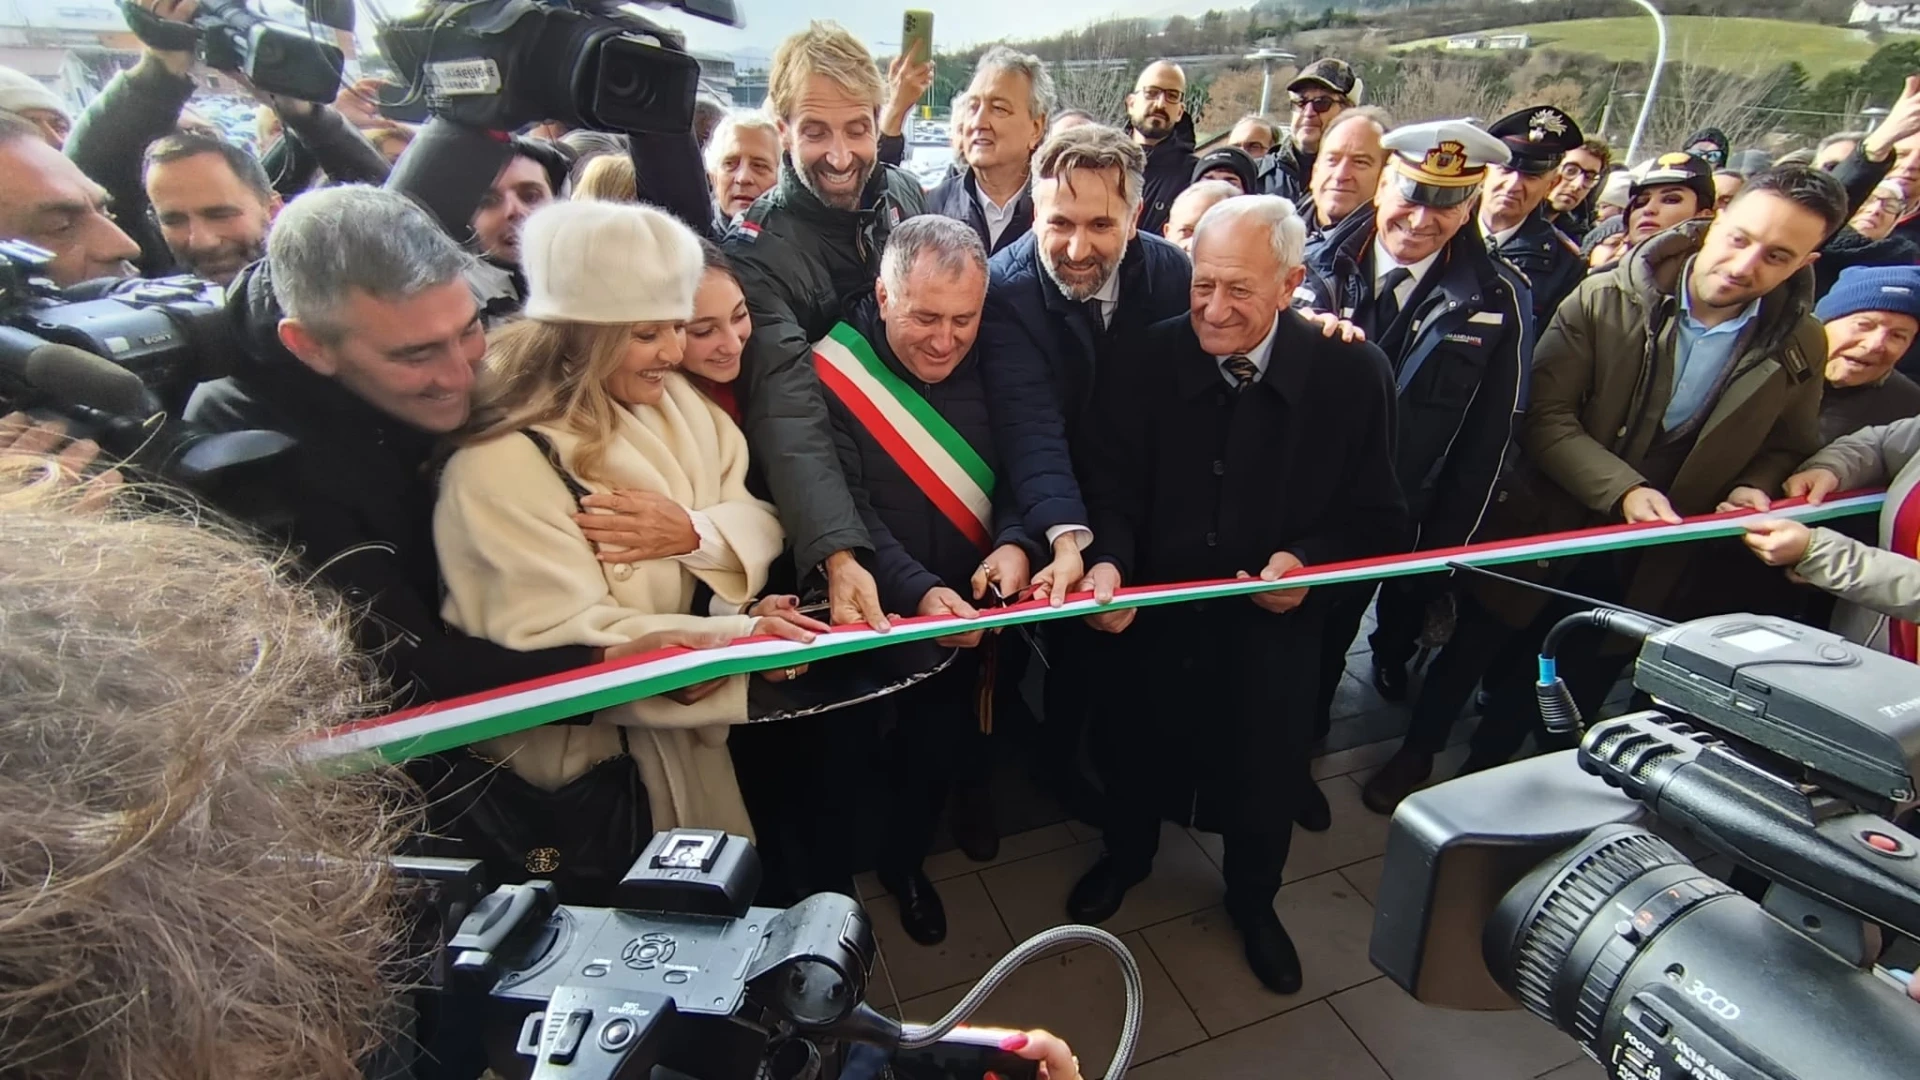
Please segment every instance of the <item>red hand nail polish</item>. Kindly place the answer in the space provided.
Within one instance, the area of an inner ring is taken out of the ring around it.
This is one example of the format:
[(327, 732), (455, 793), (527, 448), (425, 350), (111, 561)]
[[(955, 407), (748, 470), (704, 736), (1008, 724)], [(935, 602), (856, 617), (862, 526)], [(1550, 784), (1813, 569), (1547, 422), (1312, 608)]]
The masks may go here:
[(1004, 1051), (1016, 1052), (1026, 1047), (1029, 1043), (1029, 1036), (1024, 1033), (1016, 1033), (1009, 1036), (1001, 1042), (1000, 1047)]

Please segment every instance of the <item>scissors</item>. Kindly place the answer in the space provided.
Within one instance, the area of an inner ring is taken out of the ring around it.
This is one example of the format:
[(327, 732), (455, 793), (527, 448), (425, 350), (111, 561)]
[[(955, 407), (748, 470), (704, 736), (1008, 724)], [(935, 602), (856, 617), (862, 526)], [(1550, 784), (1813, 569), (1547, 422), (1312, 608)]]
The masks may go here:
[[(1011, 627), (1023, 640), (1046, 669), (1051, 670), (1051, 666), (1045, 651), (1036, 636), (1026, 624), (1016, 624)], [(987, 585), (991, 595), (997, 606), (1005, 607), (1031, 598), (1032, 589), (1025, 590), (1010, 597), (1003, 594), (997, 583), (990, 580)]]

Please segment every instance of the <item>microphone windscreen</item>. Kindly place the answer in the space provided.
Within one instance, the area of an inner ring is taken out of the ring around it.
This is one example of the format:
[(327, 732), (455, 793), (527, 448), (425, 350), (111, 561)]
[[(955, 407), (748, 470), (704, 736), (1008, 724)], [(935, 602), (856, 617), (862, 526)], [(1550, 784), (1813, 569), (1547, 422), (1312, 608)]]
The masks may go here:
[(24, 374), (29, 384), (47, 393), (58, 402), (83, 406), (116, 416), (144, 418), (148, 410), (149, 395), (143, 382), (135, 373), (111, 361), (76, 347), (49, 342), (33, 350), (26, 358)]

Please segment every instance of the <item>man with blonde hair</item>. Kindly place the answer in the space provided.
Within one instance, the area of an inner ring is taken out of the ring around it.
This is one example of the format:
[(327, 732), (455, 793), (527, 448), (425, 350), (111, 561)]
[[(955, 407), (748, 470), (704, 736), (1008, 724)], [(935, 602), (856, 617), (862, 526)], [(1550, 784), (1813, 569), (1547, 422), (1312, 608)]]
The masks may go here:
[(803, 578), (825, 569), (834, 623), (866, 622), (884, 630), (888, 625), (873, 576), (861, 560), (871, 558), (872, 544), (840, 470), (822, 390), (813, 366), (813, 347), (843, 319), (842, 298), (871, 288), (890, 229), (924, 209), (921, 187), (908, 173), (878, 163), (879, 111), (886, 91), (872, 56), (859, 40), (836, 23), (818, 21), (781, 43), (772, 60), (767, 108), (774, 120), (782, 153), (777, 182), (741, 215), (724, 242), (749, 305), (755, 331), (746, 346), (742, 376), (746, 428), (753, 455), (763, 468)]

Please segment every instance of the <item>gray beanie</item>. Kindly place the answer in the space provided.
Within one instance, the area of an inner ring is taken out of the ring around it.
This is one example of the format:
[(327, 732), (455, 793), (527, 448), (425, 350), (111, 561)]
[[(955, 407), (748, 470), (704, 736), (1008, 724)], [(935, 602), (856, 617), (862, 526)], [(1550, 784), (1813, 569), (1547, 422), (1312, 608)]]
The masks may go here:
[(71, 124), (72, 117), (64, 101), (48, 87), (37, 80), (15, 69), (0, 66), (0, 109), (19, 114), (31, 109), (53, 111)]

